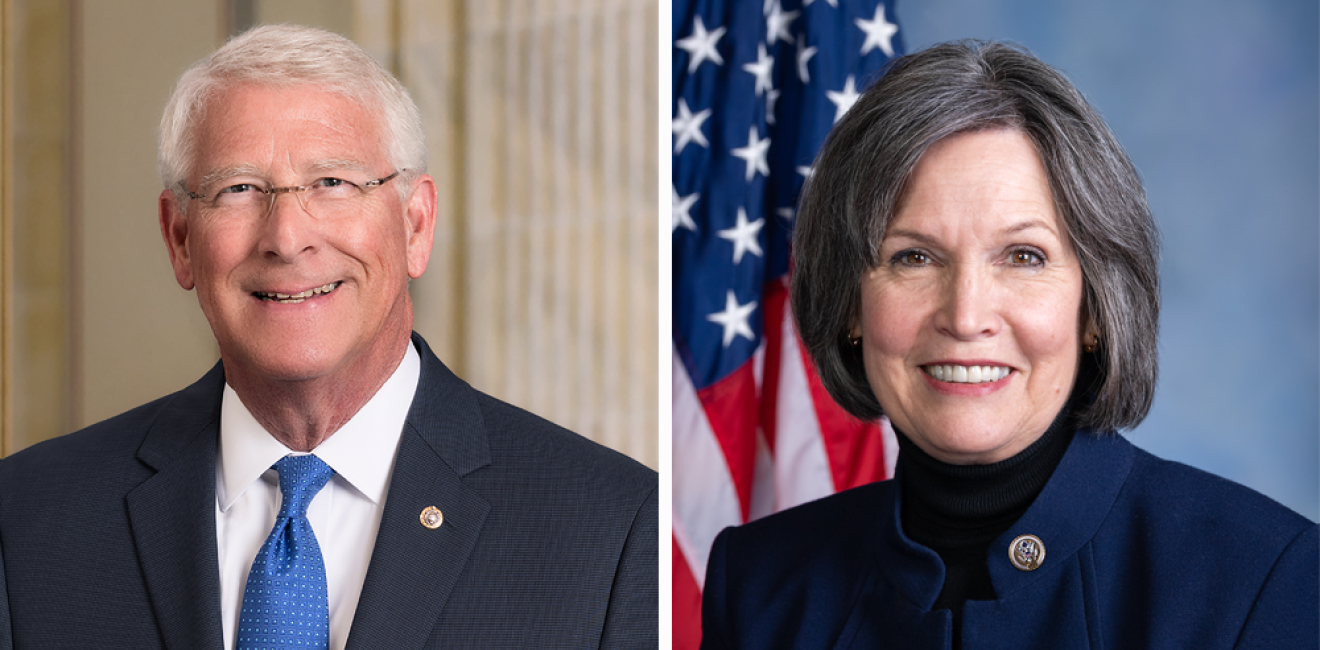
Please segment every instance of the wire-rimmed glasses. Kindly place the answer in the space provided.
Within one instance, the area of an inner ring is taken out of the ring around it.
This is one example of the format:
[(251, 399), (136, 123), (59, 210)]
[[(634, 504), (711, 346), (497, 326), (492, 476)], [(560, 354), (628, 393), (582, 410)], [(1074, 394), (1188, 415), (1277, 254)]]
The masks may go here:
[(398, 176), (406, 170), (400, 169), (385, 177), (359, 184), (339, 177), (323, 177), (307, 185), (265, 188), (254, 182), (219, 181), (196, 192), (187, 191), (187, 196), (196, 201), (202, 212), (208, 215), (247, 218), (260, 218), (269, 214), (278, 196), (287, 193), (295, 195), (303, 209), (312, 216), (323, 219), (333, 219), (357, 213), (357, 204), (371, 192)]

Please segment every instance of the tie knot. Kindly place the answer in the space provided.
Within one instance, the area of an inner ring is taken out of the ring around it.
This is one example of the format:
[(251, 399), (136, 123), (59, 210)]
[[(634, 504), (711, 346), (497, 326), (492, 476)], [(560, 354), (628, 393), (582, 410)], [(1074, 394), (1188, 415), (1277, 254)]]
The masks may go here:
[(279, 517), (305, 517), (310, 502), (334, 474), (334, 470), (315, 455), (288, 455), (275, 463), (274, 468), (278, 471), (283, 501)]

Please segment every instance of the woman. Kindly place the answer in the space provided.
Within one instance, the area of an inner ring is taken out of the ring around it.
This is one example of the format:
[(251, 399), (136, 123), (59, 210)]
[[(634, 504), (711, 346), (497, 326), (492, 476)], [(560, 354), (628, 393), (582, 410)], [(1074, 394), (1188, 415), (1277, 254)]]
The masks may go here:
[(708, 563), (703, 606), (704, 647), (1097, 648), (1317, 647), (1319, 529), (1315, 524), (1250, 489), (1140, 451), (1114, 432), (1137, 425), (1149, 410), (1156, 381), (1158, 237), (1136, 171), (1103, 122), (1062, 75), (1021, 50), (996, 43), (944, 44), (898, 60), (838, 123), (823, 147), (801, 204), (796, 228), (792, 308), (802, 337), (831, 396), (859, 418), (889, 417), (901, 445), (895, 480), (858, 488), (720, 533)]

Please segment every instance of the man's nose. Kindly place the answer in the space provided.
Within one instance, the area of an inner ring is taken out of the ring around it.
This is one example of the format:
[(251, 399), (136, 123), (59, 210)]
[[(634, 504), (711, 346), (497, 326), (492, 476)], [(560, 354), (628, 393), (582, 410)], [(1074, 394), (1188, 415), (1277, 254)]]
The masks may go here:
[[(262, 254), (279, 259), (285, 262), (292, 262), (299, 255), (312, 249), (317, 236), (317, 224), (305, 205), (305, 193), (297, 188), (274, 188), (269, 196), (270, 203), (261, 222), (261, 238), (259, 244)], [(293, 196), (289, 199), (280, 200), (285, 194)]]

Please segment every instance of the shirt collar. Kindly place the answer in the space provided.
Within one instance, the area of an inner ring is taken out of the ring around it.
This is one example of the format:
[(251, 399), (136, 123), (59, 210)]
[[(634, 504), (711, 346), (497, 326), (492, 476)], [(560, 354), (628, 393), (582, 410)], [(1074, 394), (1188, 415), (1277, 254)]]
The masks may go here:
[[(378, 506), (383, 503), (399, 441), (420, 378), (420, 356), (410, 342), (403, 360), (385, 383), (353, 417), (311, 452), (335, 470), (338, 475)], [(279, 459), (293, 452), (269, 434), (250, 412), (227, 382), (222, 397), (218, 462), (217, 500), (222, 511), (227, 511), (233, 503)]]

